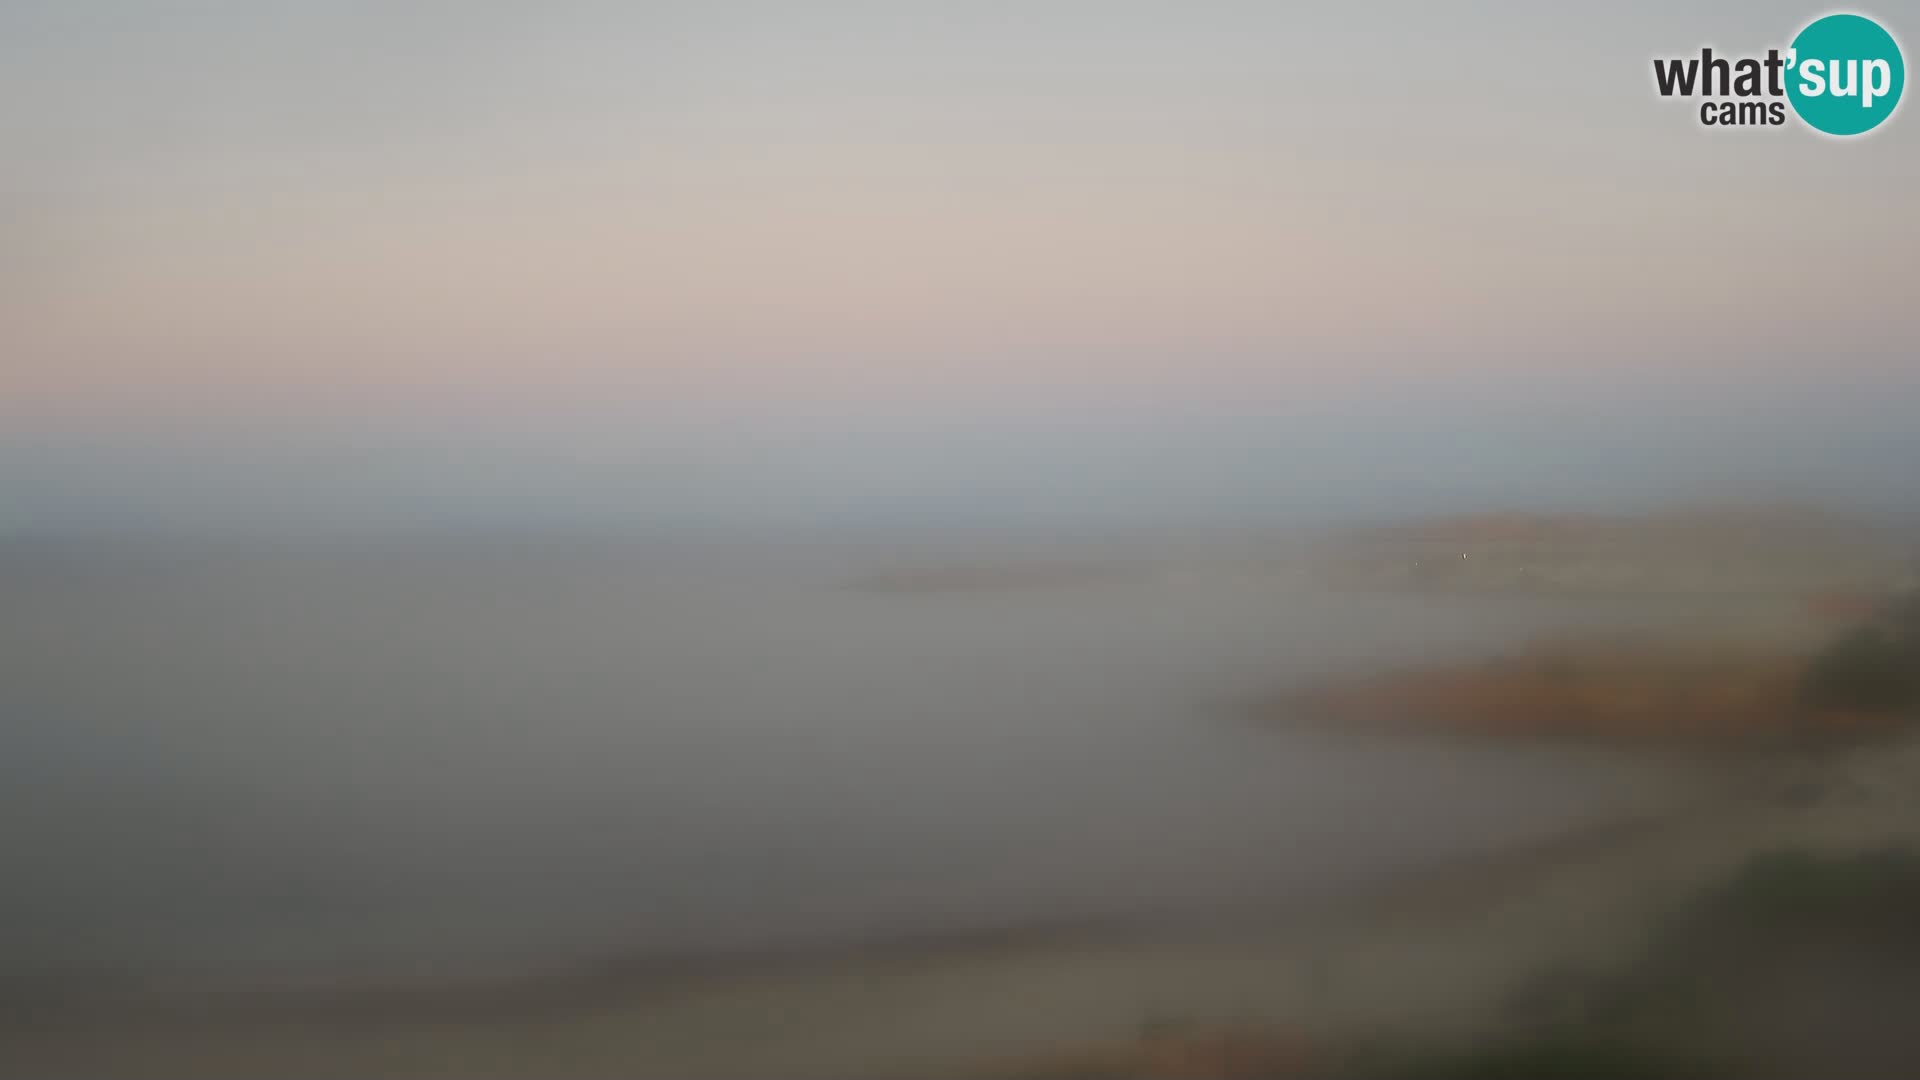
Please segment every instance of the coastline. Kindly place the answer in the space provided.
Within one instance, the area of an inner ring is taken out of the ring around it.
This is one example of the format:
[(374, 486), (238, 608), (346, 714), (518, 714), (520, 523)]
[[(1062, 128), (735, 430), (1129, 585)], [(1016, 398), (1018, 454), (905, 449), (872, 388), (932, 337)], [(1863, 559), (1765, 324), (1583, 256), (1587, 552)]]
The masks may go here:
[[(1603, 968), (1631, 957), (1659, 915), (1756, 854), (1781, 847), (1842, 851), (1916, 839), (1920, 799), (1920, 738), (1897, 732), (1811, 750), (1753, 736), (1754, 702), (1779, 700), (1816, 630), (1797, 605), (1772, 597), (1764, 619), (1715, 611), (1685, 620), (1682, 634), (1573, 658), (1540, 652), (1338, 683), (1273, 700), (1269, 724), (1303, 704), (1318, 706), (1337, 738), (1373, 741), (1487, 738), (1517, 746), (1642, 734), (1609, 751), (1684, 762), (1686, 783), (1679, 799), (1502, 846), (1444, 858), (1309, 898), (1138, 918), (1003, 925), (891, 938), (683, 955), (610, 955), (584, 968), (533, 976), (239, 991), (91, 992), (0, 997), (0, 1073), (25, 1075), (394, 1076), (1025, 1077), (1054, 1074), (1086, 1053), (1126, 1052), (1166, 1033), (1257, 1032), (1307, 1053), (1352, 1040), (1394, 1036), (1456, 1038), (1494, 1028), (1529, 981), (1561, 964)], [(1091, 579), (1054, 571), (881, 580), (878, 592), (1065, 588)], [(1703, 681), (1677, 640), (1712, 651), (1737, 646), (1745, 659)], [(1717, 717), (1711, 739), (1672, 739), (1701, 716)], [(1480, 590), (1479, 580), (1438, 583), (1437, 593)]]
[(1338, 901), (1191, 926), (1054, 926), (778, 955), (744, 955), (696, 966), (613, 963), (600, 971), (507, 982), (61, 1004), (9, 1011), (0, 1066), (13, 1073), (191, 1072), (195, 1075), (547, 1075), (812, 1076), (1016, 1074), (1080, 1047), (1124, 1045), (1159, 1027), (1313, 1031), (1317, 1039), (1380, 1031), (1468, 1032), (1500, 1015), (1503, 997), (1538, 969), (1569, 958), (1601, 964), (1626, 953), (1656, 913), (1754, 853), (1787, 843), (1825, 850), (1910, 838), (1920, 789), (1920, 740), (1905, 738), (1812, 757), (1745, 759), (1703, 774), (1698, 798), (1669, 812), (1608, 822), (1547, 840), (1411, 873)]

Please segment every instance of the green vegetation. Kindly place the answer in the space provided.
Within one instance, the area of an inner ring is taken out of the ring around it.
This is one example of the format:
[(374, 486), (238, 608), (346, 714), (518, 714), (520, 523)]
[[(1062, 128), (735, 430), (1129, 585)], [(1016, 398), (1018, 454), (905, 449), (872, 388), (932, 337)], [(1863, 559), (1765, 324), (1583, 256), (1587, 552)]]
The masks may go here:
[(1873, 932), (1884, 929), (1904, 929), (1920, 940), (1920, 925), (1914, 918), (1920, 911), (1920, 855), (1902, 847), (1844, 856), (1823, 856), (1797, 851), (1779, 851), (1755, 857), (1735, 876), (1682, 913), (1665, 935), (1678, 944), (1710, 931), (1722, 934), (1774, 933), (1821, 928), (1849, 933)]
[(1872, 620), (1843, 636), (1815, 660), (1801, 683), (1802, 704), (1812, 709), (1875, 712), (1920, 710), (1920, 596), (1908, 596), (1890, 604)]
[(1783, 851), (1757, 856), (1724, 882), (1682, 907), (1656, 929), (1640, 962), (1621, 972), (1596, 973), (1561, 966), (1520, 988), (1510, 1011), (1513, 1021), (1505, 1036), (1467, 1049), (1440, 1049), (1378, 1060), (1354, 1074), (1375, 1080), (1541, 1080), (1888, 1075), (1910, 1075), (1909, 1063), (1920, 1059), (1920, 1033), (1901, 1004), (1920, 999), (1920, 852), (1895, 848), (1844, 855)]
[(1709, 1080), (1726, 1076), (1725, 1069), (1712, 1063), (1645, 1047), (1624, 1039), (1606, 1037), (1587, 1032), (1565, 1031), (1528, 1036), (1460, 1052), (1436, 1054), (1383, 1072), (1384, 1080)]

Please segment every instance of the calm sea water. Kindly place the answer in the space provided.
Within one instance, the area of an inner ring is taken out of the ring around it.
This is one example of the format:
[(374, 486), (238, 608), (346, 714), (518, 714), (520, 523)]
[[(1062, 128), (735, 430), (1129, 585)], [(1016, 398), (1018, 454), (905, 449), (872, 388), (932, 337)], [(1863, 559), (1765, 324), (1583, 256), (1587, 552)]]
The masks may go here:
[(1620, 616), (1523, 600), (1439, 602), (1316, 591), (1274, 574), (1202, 568), (1009, 591), (871, 593), (843, 587), (857, 558), (656, 557), (645, 547), (554, 551), (537, 546), (495, 551), (176, 552), (165, 558), (17, 559), (0, 568), (0, 975), (234, 982), (445, 977), (557, 969), (608, 957), (843, 942), (1044, 922), (1189, 915), (1303, 897), (1594, 820), (1664, 798), (1674, 779), (1650, 764), (1585, 753), (1254, 729), (1231, 705), (1300, 677), (1486, 650), (1533, 633)]

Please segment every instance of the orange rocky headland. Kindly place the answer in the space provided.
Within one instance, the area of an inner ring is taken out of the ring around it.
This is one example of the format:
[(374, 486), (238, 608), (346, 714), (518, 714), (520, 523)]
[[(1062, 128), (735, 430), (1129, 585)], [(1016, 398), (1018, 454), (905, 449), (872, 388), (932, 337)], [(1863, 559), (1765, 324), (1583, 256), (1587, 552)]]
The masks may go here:
[(1490, 735), (1542, 735), (1646, 741), (1723, 742), (1792, 734), (1855, 733), (1892, 727), (1903, 719), (1898, 713), (1804, 708), (1800, 689), (1810, 660), (1807, 656), (1695, 646), (1592, 642), (1541, 646), (1516, 655), (1475, 663), (1415, 669), (1369, 678), (1308, 687), (1261, 706), (1263, 717), (1369, 727), (1437, 730)]

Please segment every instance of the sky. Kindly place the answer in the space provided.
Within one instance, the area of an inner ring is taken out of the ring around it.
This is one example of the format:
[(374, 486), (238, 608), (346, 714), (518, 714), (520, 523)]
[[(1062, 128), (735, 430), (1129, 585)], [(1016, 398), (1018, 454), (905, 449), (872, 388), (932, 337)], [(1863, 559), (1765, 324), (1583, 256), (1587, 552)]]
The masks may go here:
[[(92, 522), (498, 515), (711, 516), (749, 522), (895, 509), (1161, 517), (1343, 507), (1766, 493), (1897, 503), (1918, 487), (1897, 464), (1920, 456), (1905, 402), (1920, 400), (1920, 123), (1908, 107), (1873, 136), (1838, 142), (1799, 128), (1712, 132), (1652, 88), (1651, 58), (1782, 46), (1820, 10), (1789, 3), (1262, 3), (452, 2), (25, 0), (0, 9), (0, 530)], [(1920, 35), (1920, 7), (1870, 8), (1898, 34)]]

